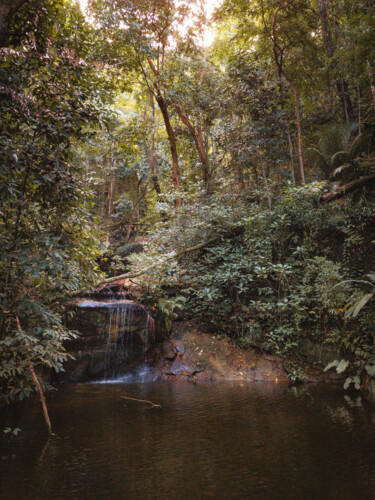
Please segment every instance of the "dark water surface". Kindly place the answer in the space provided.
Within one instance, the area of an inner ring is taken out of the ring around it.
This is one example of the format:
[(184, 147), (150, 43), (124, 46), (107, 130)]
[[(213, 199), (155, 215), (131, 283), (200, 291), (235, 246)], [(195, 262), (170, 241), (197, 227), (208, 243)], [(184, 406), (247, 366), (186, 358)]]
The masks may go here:
[[(46, 437), (43, 419), (39, 405), (27, 403), (11, 409), (1, 409), (0, 430), (8, 426), (21, 428), (22, 432), (9, 443), (7, 437), (0, 436), (0, 499), (7, 499), (227, 499), (375, 499), (375, 406), (355, 397), (349, 398), (339, 389), (315, 386), (293, 389), (275, 384), (219, 383), (195, 384), (187, 381), (155, 382), (66, 386), (49, 399), (49, 409), (56, 437), (48, 441)], [(151, 408), (147, 404), (121, 399), (125, 395), (161, 404), (161, 408)]]

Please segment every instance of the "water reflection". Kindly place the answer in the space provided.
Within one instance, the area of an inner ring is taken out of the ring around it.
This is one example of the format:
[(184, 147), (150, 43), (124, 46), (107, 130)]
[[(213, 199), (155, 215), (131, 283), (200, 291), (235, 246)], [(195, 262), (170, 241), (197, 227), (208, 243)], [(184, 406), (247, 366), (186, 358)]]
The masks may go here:
[[(158, 498), (162, 499), (231, 498), (282, 498), (289, 499), (322, 498), (369, 499), (375, 497), (375, 446), (374, 407), (354, 398), (349, 401), (342, 392), (325, 387), (306, 386), (290, 389), (284, 386), (240, 383), (218, 383), (196, 384), (185, 382), (94, 384), (68, 387), (54, 396), (49, 403), (51, 416), (55, 425), (56, 438), (46, 442), (40, 407), (30, 404), (5, 411), (1, 418), (0, 427), (20, 427), (23, 431), (10, 447), (4, 439), (0, 475), (0, 498), (127, 498), (131, 499)], [(121, 399), (125, 394), (138, 399), (148, 400), (161, 405), (159, 409), (140, 402)]]

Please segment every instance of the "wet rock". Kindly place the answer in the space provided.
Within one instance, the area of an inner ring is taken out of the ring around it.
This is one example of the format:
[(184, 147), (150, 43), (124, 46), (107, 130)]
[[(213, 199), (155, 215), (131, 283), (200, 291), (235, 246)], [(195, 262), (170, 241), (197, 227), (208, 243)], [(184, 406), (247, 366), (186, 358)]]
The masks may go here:
[[(161, 377), (167, 379), (171, 377), (188, 378), (199, 380), (232, 380), (257, 381), (290, 382), (285, 359), (280, 357), (267, 354), (262, 354), (256, 351), (241, 349), (227, 339), (221, 338), (205, 329), (202, 325), (194, 321), (174, 322), (172, 334), (168, 342), (164, 343), (162, 350), (155, 359), (155, 365), (161, 374)], [(310, 366), (305, 366), (306, 376), (306, 381), (320, 381), (324, 380), (337, 381), (331, 374), (324, 374), (322, 369), (316, 369)]]
[(143, 251), (144, 250), (144, 246), (142, 243), (138, 242), (131, 242), (133, 243), (128, 243), (116, 249), (116, 254), (120, 256), (121, 258), (125, 258), (134, 253), (139, 253)]
[(90, 298), (76, 300), (71, 306), (66, 324), (70, 329), (78, 331), (79, 335), (76, 339), (66, 345), (67, 351), (75, 357), (65, 364), (64, 381), (76, 382), (99, 378), (108, 374), (115, 376), (121, 374), (134, 362), (143, 360), (148, 350), (152, 347), (159, 337), (149, 310), (141, 304), (127, 299), (116, 300), (104, 298), (94, 300)]
[(244, 351), (229, 342), (203, 330), (202, 326), (192, 321), (186, 322), (175, 322), (172, 334), (168, 343), (164, 344), (163, 351), (157, 362), (157, 366), (161, 373), (163, 378), (176, 377), (187, 377), (202, 380), (270, 380), (284, 381), (289, 380), (283, 368), (282, 360), (269, 356), (260, 356), (254, 351)]

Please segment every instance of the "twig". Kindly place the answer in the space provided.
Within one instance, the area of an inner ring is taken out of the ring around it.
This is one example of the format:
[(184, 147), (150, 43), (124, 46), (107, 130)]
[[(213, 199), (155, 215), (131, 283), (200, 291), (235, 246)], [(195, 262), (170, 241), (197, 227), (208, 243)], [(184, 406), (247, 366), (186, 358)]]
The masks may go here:
[(146, 400), (138, 399), (126, 396), (121, 396), (121, 398), (134, 401), (147, 403), (151, 405), (153, 407), (161, 407), (161, 405), (153, 403), (153, 402)]

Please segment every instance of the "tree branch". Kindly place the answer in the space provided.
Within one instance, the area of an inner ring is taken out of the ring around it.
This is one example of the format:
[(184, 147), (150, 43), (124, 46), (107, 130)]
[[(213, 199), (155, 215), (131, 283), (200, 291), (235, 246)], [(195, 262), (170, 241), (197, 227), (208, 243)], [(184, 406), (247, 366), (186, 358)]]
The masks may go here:
[(375, 175), (369, 175), (371, 176), (366, 176), (362, 178), (351, 182), (341, 187), (337, 192), (329, 193), (322, 195), (319, 202), (326, 203), (339, 199), (356, 190), (362, 187), (375, 181)]
[(48, 429), (50, 435), (52, 435), (52, 430), (51, 423), (48, 412), (44, 394), (41, 386), (34, 369), (31, 359), (30, 352), (30, 348), (26, 341), (24, 334), (22, 330), (18, 316), (16, 316), (17, 327), (21, 336), (24, 339), (26, 347), (28, 364), (33, 379), (39, 393), (45, 419)]
[[(140, 276), (144, 274), (148, 271), (154, 268), (154, 266), (150, 266), (146, 268), (134, 273), (129, 273), (121, 275), (108, 278), (97, 284), (97, 286), (104, 284), (116, 282), (122, 280), (133, 278)], [(193, 252), (202, 248), (217, 240), (219, 237), (214, 237), (205, 242), (201, 243), (185, 249), (181, 251), (166, 258), (164, 262), (167, 262), (172, 260), (177, 259), (186, 254)]]

